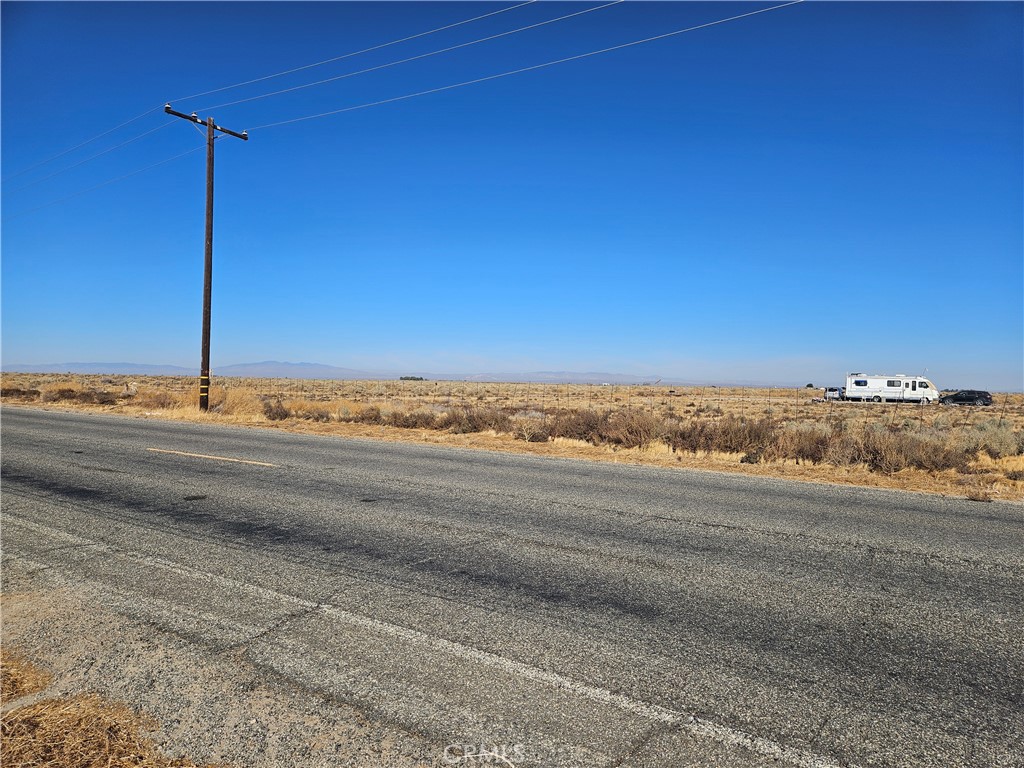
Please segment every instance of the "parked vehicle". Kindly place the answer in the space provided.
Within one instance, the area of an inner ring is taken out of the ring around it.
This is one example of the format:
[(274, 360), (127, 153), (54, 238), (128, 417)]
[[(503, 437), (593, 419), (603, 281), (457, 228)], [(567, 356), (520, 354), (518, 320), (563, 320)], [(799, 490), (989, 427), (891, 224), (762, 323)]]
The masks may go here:
[(942, 404), (988, 406), (993, 404), (992, 394), (987, 391), (975, 390), (962, 390), (952, 394), (941, 396), (940, 401)]
[(850, 373), (847, 377), (845, 392), (845, 399), (854, 401), (893, 402), (920, 402), (926, 404), (937, 401), (939, 397), (938, 391), (930, 381), (923, 377), (900, 374), (876, 374)]
[(841, 400), (845, 399), (845, 387), (826, 387), (824, 390), (823, 400)]

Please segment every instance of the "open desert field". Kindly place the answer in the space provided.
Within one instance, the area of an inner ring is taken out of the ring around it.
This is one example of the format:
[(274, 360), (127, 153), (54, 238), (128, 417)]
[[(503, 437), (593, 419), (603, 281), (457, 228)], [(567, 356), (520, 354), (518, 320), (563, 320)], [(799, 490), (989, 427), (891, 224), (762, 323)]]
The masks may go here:
[(210, 413), (198, 410), (196, 377), (142, 377), (4, 373), (2, 379), (3, 403), (103, 411), (141, 417), (250, 425), (341, 436), (428, 443), (584, 459), (702, 469), (964, 496), (978, 501), (1024, 499), (1024, 394), (997, 394), (991, 407), (821, 402), (819, 388), (780, 389), (468, 382), (460, 381), (368, 381), (214, 378)]

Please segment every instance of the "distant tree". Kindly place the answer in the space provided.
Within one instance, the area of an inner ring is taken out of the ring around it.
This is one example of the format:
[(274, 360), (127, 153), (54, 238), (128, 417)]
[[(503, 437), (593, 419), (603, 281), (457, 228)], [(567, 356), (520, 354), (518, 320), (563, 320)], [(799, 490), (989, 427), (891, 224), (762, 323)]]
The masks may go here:
[(806, 388), (815, 388), (815, 385), (812, 383), (808, 383), (806, 386)]
[(408, 381), (425, 381), (424, 377), (416, 376), (401, 376), (399, 380)]

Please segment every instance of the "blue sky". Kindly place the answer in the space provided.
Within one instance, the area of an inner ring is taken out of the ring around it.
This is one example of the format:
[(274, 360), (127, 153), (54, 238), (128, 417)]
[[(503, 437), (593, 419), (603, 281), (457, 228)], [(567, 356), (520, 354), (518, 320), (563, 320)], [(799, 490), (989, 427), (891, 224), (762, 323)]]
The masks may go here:
[[(2, 352), (4, 364), (107, 360), (198, 366), (205, 189), (203, 137), (192, 124), (161, 113), (164, 101), (252, 137), (217, 141), (212, 367), (267, 359), (313, 361), (360, 369), (465, 372), (560, 370), (620, 372), (709, 382), (840, 383), (846, 371), (926, 372), (939, 386), (1024, 389), (1022, 3), (803, 3), (641, 45), (437, 93), (274, 127), (259, 126), (465, 82), (770, 7), (778, 3), (626, 2), (444, 54), (233, 106), (223, 104), (415, 56), (601, 5), (544, 1), (339, 61), (198, 98), (188, 96), (347, 54), (516, 5), (512, 2), (235, 3), (2, 3)], [(30, 167), (149, 110), (145, 117), (46, 164)], [(80, 162), (153, 129), (151, 133), (93, 159)]]

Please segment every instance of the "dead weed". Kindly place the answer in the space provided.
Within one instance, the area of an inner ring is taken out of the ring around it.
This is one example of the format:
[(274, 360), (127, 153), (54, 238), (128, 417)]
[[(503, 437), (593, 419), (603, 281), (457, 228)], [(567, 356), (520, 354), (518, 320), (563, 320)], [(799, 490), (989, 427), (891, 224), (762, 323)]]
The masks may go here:
[(156, 728), (156, 723), (150, 718), (135, 712), (124, 704), (107, 701), (95, 694), (81, 694), (67, 699), (49, 699), (14, 709), (4, 714), (0, 720), (0, 745), (6, 766), (59, 766), (66, 768), (197, 768), (197, 764), (188, 758), (169, 758), (160, 753), (152, 739), (143, 734)]

